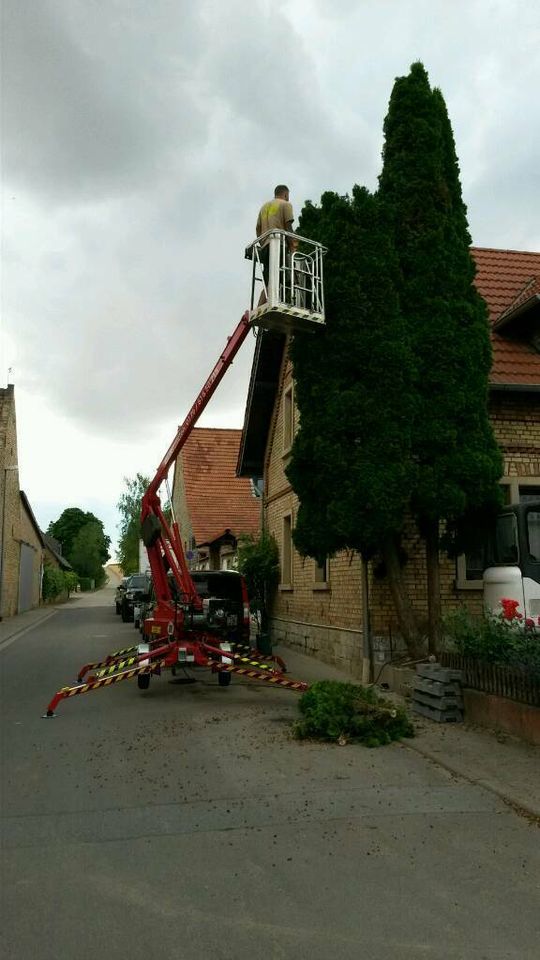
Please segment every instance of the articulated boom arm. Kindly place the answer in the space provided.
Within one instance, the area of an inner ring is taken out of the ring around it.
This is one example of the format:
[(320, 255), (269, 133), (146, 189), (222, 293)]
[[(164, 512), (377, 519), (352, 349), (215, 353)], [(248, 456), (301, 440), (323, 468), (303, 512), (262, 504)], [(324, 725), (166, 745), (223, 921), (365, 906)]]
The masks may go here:
[(141, 522), (144, 542), (147, 549), (157, 600), (167, 602), (173, 600), (167, 575), (170, 569), (183, 601), (200, 608), (201, 603), (188, 568), (177, 523), (169, 524), (163, 513), (158, 491), (190, 435), (199, 417), (207, 405), (250, 331), (249, 311), (245, 312), (227, 343), (225, 348), (172, 442), (142, 499), (141, 510)]

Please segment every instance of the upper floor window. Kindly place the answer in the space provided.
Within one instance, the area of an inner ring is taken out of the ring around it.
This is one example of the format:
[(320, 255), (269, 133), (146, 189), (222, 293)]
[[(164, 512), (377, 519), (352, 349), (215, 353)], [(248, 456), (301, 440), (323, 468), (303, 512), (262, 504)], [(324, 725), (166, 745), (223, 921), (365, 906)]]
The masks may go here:
[(292, 516), (289, 514), (283, 517), (282, 526), (281, 572), (281, 586), (291, 586), (293, 578), (293, 552), (292, 529)]
[(314, 580), (316, 584), (327, 584), (329, 579), (329, 565), (328, 558), (325, 558), (322, 564), (320, 564), (315, 561), (314, 566)]

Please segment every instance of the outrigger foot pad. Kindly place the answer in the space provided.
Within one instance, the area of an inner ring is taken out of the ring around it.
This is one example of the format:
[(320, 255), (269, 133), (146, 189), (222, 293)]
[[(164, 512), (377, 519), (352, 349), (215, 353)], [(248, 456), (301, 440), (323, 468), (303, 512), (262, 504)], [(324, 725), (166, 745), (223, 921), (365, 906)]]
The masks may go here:
[(57, 716), (54, 711), (50, 710), (48, 710), (46, 714), (42, 715), (42, 718), (45, 719), (55, 718)]

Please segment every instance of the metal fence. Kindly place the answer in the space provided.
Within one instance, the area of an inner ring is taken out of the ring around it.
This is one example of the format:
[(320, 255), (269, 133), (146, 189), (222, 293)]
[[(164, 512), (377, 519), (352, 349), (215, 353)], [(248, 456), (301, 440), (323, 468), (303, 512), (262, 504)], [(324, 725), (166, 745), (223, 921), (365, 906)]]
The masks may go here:
[(507, 698), (533, 706), (540, 707), (540, 677), (532, 676), (527, 670), (513, 667), (488, 663), (454, 653), (444, 652), (439, 658), (442, 665), (462, 671), (462, 686), (474, 689), (487, 693)]

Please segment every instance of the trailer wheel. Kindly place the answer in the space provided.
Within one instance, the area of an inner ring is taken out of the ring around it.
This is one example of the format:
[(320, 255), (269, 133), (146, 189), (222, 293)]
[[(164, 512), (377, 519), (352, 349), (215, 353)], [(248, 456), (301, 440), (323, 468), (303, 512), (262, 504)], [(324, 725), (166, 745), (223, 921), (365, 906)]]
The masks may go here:
[(148, 690), (150, 683), (150, 678), (151, 680), (150, 674), (142, 674), (137, 676), (137, 680), (138, 688), (141, 690)]
[(223, 687), (227, 687), (230, 683), (232, 678), (232, 674), (228, 672), (222, 671), (218, 671), (218, 684)]

